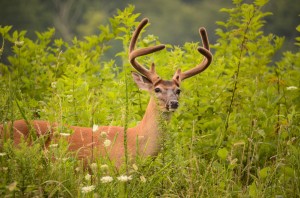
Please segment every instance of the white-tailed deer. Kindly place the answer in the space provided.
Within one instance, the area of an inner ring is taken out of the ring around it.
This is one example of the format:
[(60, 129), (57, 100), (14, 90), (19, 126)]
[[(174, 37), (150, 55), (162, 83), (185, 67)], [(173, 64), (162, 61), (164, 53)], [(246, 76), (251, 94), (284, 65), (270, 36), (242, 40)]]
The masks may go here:
[[(128, 153), (130, 157), (136, 156), (139, 150), (139, 155), (146, 156), (155, 156), (160, 149), (160, 134), (165, 131), (160, 131), (160, 126), (161, 118), (166, 119), (170, 119), (170, 115), (177, 109), (179, 105), (180, 85), (181, 81), (200, 73), (206, 69), (210, 64), (212, 60), (212, 55), (209, 48), (209, 42), (205, 28), (200, 28), (199, 32), (203, 43), (203, 47), (199, 47), (198, 51), (205, 57), (201, 63), (188, 71), (182, 72), (179, 68), (175, 73), (171, 80), (164, 80), (159, 77), (155, 71), (154, 63), (149, 70), (140, 64), (135, 58), (165, 49), (164, 45), (153, 46), (140, 49), (135, 49), (136, 42), (141, 31), (148, 22), (148, 19), (143, 19), (133, 34), (129, 48), (129, 60), (132, 66), (140, 73), (132, 72), (133, 79), (140, 89), (148, 91), (151, 97), (143, 118), (138, 125), (127, 130), (127, 143)], [(124, 158), (124, 128), (116, 126), (101, 126), (94, 130), (90, 127), (66, 126), (74, 132), (67, 137), (69, 144), (69, 150), (77, 153), (78, 158), (87, 160), (91, 158), (93, 148), (93, 157), (108, 155), (110, 159), (115, 161), (116, 165), (119, 166)], [(13, 128), (13, 139), (15, 144), (19, 144), (22, 137), (27, 138), (30, 136), (30, 131), (34, 131), (35, 135), (45, 137), (45, 146), (48, 147), (51, 142), (56, 141), (54, 134), (57, 129), (58, 124), (45, 121), (35, 120), (28, 123), (23, 120), (13, 121), (13, 127), (8, 125), (5, 127), (0, 124), (0, 129), (1, 139), (8, 138), (10, 133), (10, 129)]]

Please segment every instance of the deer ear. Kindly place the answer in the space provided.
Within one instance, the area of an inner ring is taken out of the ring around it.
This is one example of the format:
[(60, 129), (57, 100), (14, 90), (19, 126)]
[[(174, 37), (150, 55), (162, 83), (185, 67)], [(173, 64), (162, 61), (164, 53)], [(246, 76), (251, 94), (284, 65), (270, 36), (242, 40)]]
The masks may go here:
[(134, 80), (136, 84), (137, 84), (140, 89), (148, 91), (152, 90), (153, 86), (152, 82), (150, 80), (136, 72), (133, 72), (131, 73)]

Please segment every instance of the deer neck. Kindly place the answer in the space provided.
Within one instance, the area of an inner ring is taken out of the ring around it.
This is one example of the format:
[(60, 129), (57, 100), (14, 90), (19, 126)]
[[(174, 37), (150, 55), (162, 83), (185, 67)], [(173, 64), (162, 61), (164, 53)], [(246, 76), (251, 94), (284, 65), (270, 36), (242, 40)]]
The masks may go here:
[(151, 155), (155, 154), (159, 151), (161, 146), (160, 142), (162, 137), (162, 133), (164, 133), (164, 127), (165, 121), (169, 121), (171, 116), (171, 112), (162, 112), (159, 108), (158, 106), (155, 98), (151, 97), (145, 113), (142, 120), (140, 122), (136, 127), (136, 134), (139, 139), (140, 148), (141, 147), (145, 147), (145, 155)]

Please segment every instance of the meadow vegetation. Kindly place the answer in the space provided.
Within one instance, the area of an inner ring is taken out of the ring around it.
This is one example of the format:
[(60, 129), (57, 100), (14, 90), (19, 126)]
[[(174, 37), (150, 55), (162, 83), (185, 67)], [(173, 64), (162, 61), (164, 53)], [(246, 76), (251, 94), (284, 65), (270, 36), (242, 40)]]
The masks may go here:
[[(300, 51), (277, 53), (285, 39), (272, 34), (265, 34), (261, 28), (266, 25), (263, 18), (271, 14), (261, 11), (267, 0), (256, 0), (252, 3), (245, 3), (240, 0), (233, 0), (233, 8), (221, 9), (229, 16), (223, 21), (217, 22), (219, 27), (215, 32), (219, 39), (213, 45), (214, 60), (212, 64), (205, 72), (182, 83), (182, 93), (179, 110), (173, 115), (170, 123), (162, 123), (163, 133), (162, 150), (157, 157), (144, 159), (137, 158), (135, 162), (116, 170), (109, 160), (104, 157), (94, 156), (94, 160), (90, 164), (90, 170), (83, 169), (82, 163), (67, 151), (67, 144), (63, 140), (56, 144), (51, 144), (47, 150), (43, 149), (43, 139), (32, 136), (33, 143), (30, 147), (24, 142), (17, 149), (9, 139), (0, 139), (0, 197), (174, 197), (300, 197), (300, 77)], [(5, 124), (9, 121), (21, 119), (29, 120), (38, 119), (78, 126), (108, 125), (115, 126), (134, 126), (141, 120), (149, 98), (148, 94), (140, 91), (131, 78), (132, 67), (128, 61), (128, 49), (130, 37), (140, 19), (133, 6), (129, 6), (109, 20), (109, 24), (99, 26), (100, 34), (88, 36), (81, 40), (74, 38), (70, 44), (61, 39), (53, 39), (56, 30), (50, 29), (45, 32), (36, 32), (38, 39), (32, 40), (26, 37), (26, 31), (10, 31), (10, 26), (0, 27), (1, 42), (0, 57), (0, 122)], [(197, 51), (200, 40), (180, 46), (166, 45), (168, 49), (139, 59), (146, 66), (155, 61), (158, 73), (165, 79), (170, 79), (177, 68), (188, 69), (199, 63), (203, 58)], [(146, 30), (137, 44), (141, 47), (162, 43), (155, 35), (148, 35)], [(109, 51), (115, 41), (122, 43), (123, 50), (115, 54), (115, 59), (108, 61), (104, 54)], [(2, 56), (3, 50), (12, 52), (7, 58)], [(61, 127), (57, 133), (72, 133)], [(295, 44), (300, 46), (300, 38), (296, 38)], [(197, 31), (197, 26), (185, 31)], [(300, 25), (294, 31), (300, 31)], [(10, 62), (4, 64), (4, 58)]]

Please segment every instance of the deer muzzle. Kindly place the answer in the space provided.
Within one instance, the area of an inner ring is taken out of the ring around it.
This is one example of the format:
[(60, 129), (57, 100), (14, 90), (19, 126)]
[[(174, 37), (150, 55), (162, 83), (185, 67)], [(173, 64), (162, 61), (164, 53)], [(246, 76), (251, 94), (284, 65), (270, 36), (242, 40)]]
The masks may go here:
[(179, 107), (179, 103), (178, 100), (170, 100), (167, 104), (167, 109), (170, 111), (174, 111)]

